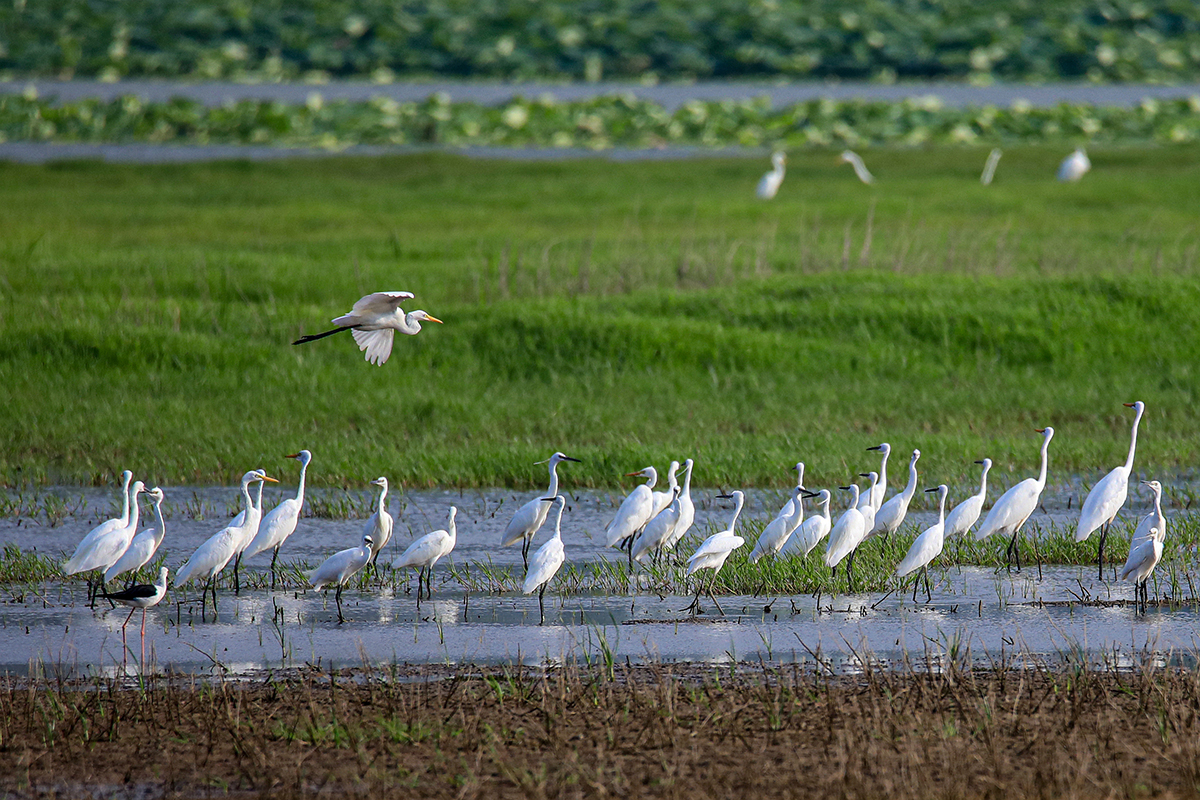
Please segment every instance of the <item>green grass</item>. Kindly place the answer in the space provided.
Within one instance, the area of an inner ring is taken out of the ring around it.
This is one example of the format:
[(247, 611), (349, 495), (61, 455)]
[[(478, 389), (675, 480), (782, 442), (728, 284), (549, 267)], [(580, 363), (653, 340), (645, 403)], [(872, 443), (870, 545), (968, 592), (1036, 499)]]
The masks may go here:
[[(77, 161), (40, 167), (0, 164), (0, 478), (9, 483), (103, 483), (127, 466), (148, 482), (170, 485), (232, 481), (250, 466), (284, 469), (282, 455), (307, 446), (316, 456), (309, 478), (317, 484), (354, 486), (381, 474), (408, 485), (531, 485), (545, 477), (532, 463), (560, 449), (585, 461), (562, 472), (567, 485), (614, 486), (620, 472), (694, 455), (699, 485), (784, 485), (797, 457), (808, 462), (811, 485), (833, 485), (868, 465), (862, 448), (886, 439), (901, 451), (920, 446), (928, 480), (974, 481), (972, 459), (991, 456), (1000, 481), (1034, 472), (1039, 441), (1032, 427), (1055, 425), (1051, 472), (1081, 471), (1088, 480), (1124, 459), (1130, 418), (1121, 402), (1146, 400), (1138, 470), (1172, 472), (1194, 464), (1200, 437), (1193, 415), (1200, 391), (1196, 327), (1200, 147), (1096, 150), (1094, 173), (1077, 186), (1051, 180), (1061, 149), (1007, 150), (992, 188), (977, 184), (984, 150), (878, 150), (865, 154), (880, 182), (865, 188), (827, 151), (793, 154), (785, 187), (773, 204), (754, 201), (752, 186), (766, 166), (761, 158), (618, 164), (596, 160), (517, 164), (437, 155), (307, 161), (127, 167)], [(447, 323), (400, 342), (384, 368), (367, 365), (347, 339), (291, 348), (295, 335), (321, 329), (362, 294), (379, 289), (411, 289), (421, 306)]]

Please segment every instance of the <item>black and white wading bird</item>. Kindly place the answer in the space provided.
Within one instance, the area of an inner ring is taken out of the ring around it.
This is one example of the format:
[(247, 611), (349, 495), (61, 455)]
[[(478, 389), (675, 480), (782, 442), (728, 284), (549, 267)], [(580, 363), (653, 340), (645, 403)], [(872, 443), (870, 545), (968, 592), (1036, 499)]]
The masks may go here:
[(122, 633), (123, 653), (127, 652), (126, 643), (126, 627), (134, 612), (139, 609), (143, 611), (141, 630), (141, 653), (142, 663), (145, 664), (145, 633), (146, 613), (147, 609), (156, 605), (162, 600), (166, 592), (168, 570), (165, 566), (160, 568), (157, 580), (152, 584), (133, 585), (119, 592), (102, 594), (105, 598), (131, 608), (130, 612), (122, 626)]

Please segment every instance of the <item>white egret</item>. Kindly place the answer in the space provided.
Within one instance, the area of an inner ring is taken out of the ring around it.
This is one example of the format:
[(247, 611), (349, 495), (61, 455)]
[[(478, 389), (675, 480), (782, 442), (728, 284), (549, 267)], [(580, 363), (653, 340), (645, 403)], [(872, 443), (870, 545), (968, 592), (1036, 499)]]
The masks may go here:
[(321, 339), (349, 329), (360, 350), (366, 351), (365, 360), (382, 366), (390, 356), (395, 332), (414, 336), (421, 331), (421, 321), (443, 322), (422, 310), (405, 313), (399, 304), (414, 297), (413, 293), (401, 291), (385, 291), (366, 295), (357, 301), (350, 312), (331, 321), (339, 327), (321, 333), (303, 336), (292, 343), (296, 345)]
[(873, 184), (874, 178), (865, 165), (861, 157), (857, 154), (850, 150), (846, 150), (840, 154), (840, 161), (851, 164), (857, 177), (865, 184)]
[(311, 453), (306, 449), (285, 457), (298, 460), (301, 465), (296, 496), (282, 501), (261, 519), (258, 532), (246, 548), (246, 557), (253, 557), (269, 549), (273, 551), (271, 563), (272, 582), (270, 587), (274, 589), (276, 577), (276, 562), (280, 547), (295, 530), (303, 507), (306, 475), (306, 471), (312, 459)]
[(788, 543), (796, 541), (796, 546), (788, 549), (799, 550), (803, 556), (807, 556), (830, 532), (832, 527), (832, 522), (829, 508), (832, 496), (828, 490), (823, 489), (818, 492), (809, 492), (803, 495), (807, 498), (818, 498), (817, 503), (821, 510), (819, 514), (809, 515), (797, 529)]
[(417, 600), (419, 604), (422, 593), (422, 579), (427, 597), (432, 598), (432, 576), (433, 568), (439, 560), (448, 555), (455, 547), (457, 538), (456, 521), (457, 508), (452, 505), (448, 511), (447, 528), (433, 531), (413, 541), (392, 563), (393, 568), (398, 569), (413, 566), (419, 567)]
[(695, 507), (690, 494), (690, 486), (694, 464), (693, 459), (689, 458), (684, 461), (684, 479), (679, 497), (679, 518), (674, 527), (669, 538), (662, 545), (663, 551), (670, 551), (687, 533), (692, 527), (695, 517)]
[(878, 474), (878, 480), (871, 494), (871, 504), (877, 513), (885, 501), (887, 489), (887, 463), (892, 449), (889, 443), (885, 442), (879, 445), (867, 448), (868, 451), (877, 451), (881, 453), (881, 464)]
[(865, 528), (869, 532), (875, 527), (876, 509), (871, 503), (871, 496), (878, 482), (878, 473), (872, 471), (867, 473), (860, 473), (860, 477), (868, 478), (868, 485), (866, 491), (861, 493), (856, 507), (863, 514)]
[(945, 538), (949, 539), (956, 536), (965, 535), (978, 520), (986, 499), (987, 477), (993, 462), (988, 457), (974, 463), (982, 465), (982, 471), (979, 492), (965, 499), (955, 506), (946, 517), (945, 524)]
[(671, 537), (680, 517), (680, 487), (676, 486), (673, 490), (673, 499), (665, 508), (654, 516), (634, 539), (631, 552), (633, 560), (639, 563), (644, 563), (646, 558), (662, 550), (665, 542)]
[[(712, 575), (708, 590), (708, 594), (721, 614), (725, 616), (713, 592), (716, 576), (732, 552), (744, 544), (745, 540), (734, 533), (736, 525), (744, 504), (744, 493), (736, 490), (729, 494), (717, 496), (721, 499), (734, 499), (735, 508), (727, 528), (705, 539), (688, 560), (687, 576), (691, 576), (701, 570), (706, 569), (712, 570)], [(695, 613), (698, 607), (699, 598), (704, 586), (704, 579), (698, 579), (698, 588), (692, 604), (687, 609)]]
[(122, 626), (122, 633), (123, 653), (127, 651), (126, 642), (126, 627), (134, 612), (139, 609), (143, 611), (141, 630), (141, 654), (143, 667), (145, 663), (145, 630), (146, 612), (148, 608), (158, 604), (165, 597), (168, 571), (167, 567), (163, 566), (159, 571), (158, 577), (153, 584), (134, 585), (115, 593), (105, 593), (103, 597), (132, 609)]
[(674, 499), (676, 495), (675, 491), (678, 486), (678, 482), (676, 475), (680, 467), (680, 462), (672, 460), (667, 473), (668, 486), (666, 492), (653, 491), (652, 495), (654, 503), (652, 517), (658, 514), (670, 504)]
[[(111, 528), (103, 535), (93, 539), (88, 548), (77, 548), (76, 554), (63, 566), (64, 574), (69, 575), (92, 570), (105, 571), (119, 560), (128, 548), (137, 531), (140, 513), (138, 495), (146, 490), (143, 481), (135, 481), (130, 489), (130, 512), (126, 525), (116, 529)], [(99, 588), (104, 591), (105, 587), (102, 573)], [(93, 608), (96, 595), (93, 593), (92, 602)]]
[(771, 158), (773, 169), (762, 176), (756, 188), (756, 196), (760, 199), (767, 200), (775, 198), (785, 176), (786, 154), (782, 152), (775, 152)]
[[(629, 546), (633, 545), (631, 539), (652, 518), (654, 506), (652, 489), (657, 480), (657, 472), (652, 465), (637, 472), (627, 473), (626, 477), (645, 477), (647, 482), (638, 486), (623, 500), (613, 519), (606, 528), (606, 546), (611, 547), (623, 546), (626, 540), (630, 540)], [(629, 561), (632, 563), (632, 554)]]
[(157, 525), (146, 529), (135, 535), (121, 557), (107, 569), (104, 575), (104, 583), (108, 583), (119, 575), (130, 571), (135, 572), (151, 560), (163, 541), (165, 528), (161, 507), (165, 495), (161, 488), (155, 487), (146, 492), (153, 501)]
[(557, 465), (563, 461), (580, 463), (579, 459), (567, 456), (561, 452), (556, 452), (548, 459), (536, 464), (548, 463), (550, 479), (548, 491), (527, 502), (518, 509), (506, 528), (501, 540), (501, 546), (510, 546), (520, 541), (522, 545), (523, 566), (528, 570), (528, 551), (532, 539), (544, 523), (549, 511), (549, 505), (541, 498), (546, 497), (554, 497), (558, 495), (559, 480), (557, 474)]
[(372, 554), (371, 563), (376, 564), (379, 553), (389, 541), (392, 536), (394, 521), (387, 509), (387, 497), (389, 486), (387, 478), (382, 476), (370, 482), (372, 485), (380, 487), (380, 492), (377, 504), (376, 510), (366, 522), (364, 534), (372, 536)]
[(1157, 529), (1161, 538), (1165, 539), (1167, 531), (1167, 523), (1161, 507), (1162, 488), (1161, 484), (1155, 480), (1140, 482), (1150, 489), (1153, 495), (1153, 509), (1139, 521), (1131, 540), (1131, 549), (1139, 542), (1149, 537), (1151, 530)]
[[(80, 564), (87, 563), (98, 542), (110, 534), (128, 526), (130, 510), (130, 486), (132, 479), (132, 472), (126, 469), (122, 474), (122, 498), (123, 508), (121, 516), (103, 521), (89, 532), (78, 544), (70, 559), (63, 564), (64, 574), (71, 575), (84, 570), (75, 568)], [(89, 602), (93, 600), (91, 581), (89, 579), (88, 592)]]
[[(791, 516), (794, 511), (794, 495), (789, 494), (788, 499), (778, 513), (776, 517), (785, 516)], [(803, 481), (805, 466), (804, 462), (798, 462), (793, 468), (798, 474), (796, 486), (803, 490)]]
[(767, 554), (776, 555), (782, 550), (791, 535), (803, 520), (803, 495), (806, 490), (801, 486), (793, 488), (792, 508), (791, 513), (786, 515), (780, 514), (768, 524), (760, 535), (749, 557), (752, 564), (756, 563)]
[(1122, 581), (1132, 579), (1135, 585), (1135, 609), (1140, 595), (1144, 614), (1148, 603), (1147, 579), (1162, 558), (1165, 537), (1165, 533), (1156, 527), (1150, 530), (1148, 536), (1141, 540), (1135, 540), (1132, 544), (1125, 564), (1119, 576)]
[[(935, 488), (926, 489), (926, 492), (936, 492), (938, 496), (938, 521), (926, 529), (916, 538), (896, 570), (897, 577), (902, 578), (918, 569), (923, 571), (928, 602), (932, 601), (928, 575), (928, 566), (942, 551), (944, 543), (945, 521), (945, 504), (948, 488), (944, 483)], [(915, 603), (917, 591), (921, 575), (914, 582), (913, 602)]]
[(849, 556), (847, 567), (848, 587), (853, 591), (852, 576), (853, 554), (866, 536), (865, 520), (862, 513), (857, 507), (860, 491), (856, 484), (839, 487), (851, 493), (851, 499), (848, 508), (838, 519), (831, 529), (824, 562), (832, 568), (835, 576), (838, 564)]
[[(216, 589), (216, 578), (234, 557), (243, 537), (242, 525), (232, 524), (223, 528), (200, 545), (188, 559), (184, 566), (177, 571), (175, 585), (180, 588), (194, 578), (204, 580), (205, 584), (202, 590), (202, 611), (210, 586), (215, 611), (217, 610)], [(240, 489), (246, 508), (250, 508), (252, 502), (249, 490), (250, 483), (267, 479), (261, 470), (252, 470), (243, 475)]]
[(1113, 469), (1093, 486), (1083, 504), (1075, 536), (1076, 543), (1087, 539), (1094, 530), (1100, 529), (1098, 564), (1099, 579), (1103, 581), (1104, 546), (1110, 526), (1127, 499), (1129, 477), (1132, 471), (1136, 448), (1139, 423), (1146, 408), (1142, 401), (1123, 404), (1136, 411), (1132, 426), (1130, 446), (1125, 463)]
[(1058, 169), (1057, 178), (1060, 182), (1077, 182), (1091, 169), (1091, 163), (1083, 147), (1077, 149), (1065, 158)]
[(868, 531), (868, 538), (881, 533), (886, 537), (898, 530), (905, 518), (911, 500), (915, 493), (917, 484), (917, 475), (916, 464), (921, 455), (920, 449), (914, 449), (910, 459), (908, 482), (903, 489), (882, 505), (876, 514), (873, 524)]
[(1037, 507), (1046, 482), (1048, 463), (1048, 449), (1055, 430), (1048, 426), (1042, 429), (1035, 429), (1045, 437), (1041, 448), (1041, 464), (1038, 478), (1026, 479), (1009, 488), (993, 505), (975, 534), (976, 540), (982, 540), (998, 532), (1012, 537), (1006, 552), (1006, 561), (1010, 561), (1015, 554), (1018, 572), (1020, 565), (1017, 537), (1024, 523)]
[(240, 595), (240, 563), (245, 550), (257, 535), (262, 517), (263, 504), (262, 499), (265, 482), (279, 482), (275, 479), (267, 476), (264, 470), (258, 469), (254, 471), (262, 477), (257, 483), (256, 494), (254, 502), (242, 510), (234, 519), (231, 525), (240, 531), (238, 540), (235, 544), (234, 565), (234, 586), (235, 595)]
[(313, 588), (319, 590), (330, 584), (336, 584), (335, 600), (337, 605), (339, 625), (345, 621), (340, 601), (344, 585), (369, 562), (372, 555), (372, 539), (370, 535), (364, 535), (361, 546), (340, 551), (329, 557), (318, 567), (309, 573), (309, 582)]
[(1003, 152), (998, 148), (993, 148), (989, 154), (980, 178), (981, 183), (986, 186), (992, 183), (997, 166)]
[(546, 587), (565, 561), (565, 552), (561, 536), (561, 520), (566, 498), (559, 495), (554, 497), (543, 498), (543, 502), (557, 506), (554, 533), (535, 553), (527, 571), (522, 588), (523, 593), (528, 595), (538, 591), (540, 620), (539, 624), (544, 624), (544, 595)]

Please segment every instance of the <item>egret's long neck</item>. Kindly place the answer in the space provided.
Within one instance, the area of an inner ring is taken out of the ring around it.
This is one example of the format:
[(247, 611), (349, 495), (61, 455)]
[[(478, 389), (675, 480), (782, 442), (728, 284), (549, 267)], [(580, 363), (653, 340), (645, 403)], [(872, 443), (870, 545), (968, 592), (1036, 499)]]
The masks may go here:
[(685, 470), (683, 486), (681, 494), (687, 494), (690, 498), (690, 484), (692, 476), (693, 465), (689, 464)]
[(987, 477), (988, 475), (989, 467), (985, 467), (982, 472), (981, 478), (980, 489), (980, 494), (986, 496)]
[(136, 532), (140, 518), (140, 512), (138, 500), (138, 493), (134, 492), (131, 497), (130, 518), (128, 527), (132, 528), (136, 534)]
[(734, 511), (730, 521), (728, 530), (732, 533), (734, 530), (744, 504), (744, 496), (740, 496), (736, 499), (736, 503)]
[(939, 525), (944, 525), (945, 513), (946, 493), (942, 492), (939, 492)]
[(1039, 487), (1044, 488), (1047, 476), (1048, 462), (1048, 450), (1051, 438), (1047, 437), (1044, 442), (1041, 451), (1041, 464), (1037, 483)]
[(860, 490), (857, 484), (852, 484), (849, 490), (851, 494), (850, 508), (854, 508), (857, 507), (860, 496)]
[(547, 496), (550, 497), (556, 497), (558, 494), (558, 490), (559, 482), (556, 469), (558, 464), (552, 460), (549, 468), (550, 480)]
[(915, 459), (910, 462), (910, 470), (908, 482), (903, 491), (904, 496), (910, 501), (915, 492), (917, 483), (917, 476), (916, 461)]
[(254, 508), (251, 496), (249, 490), (249, 482), (242, 482), (241, 491), (244, 499), (247, 518)]
[(678, 486), (678, 481), (676, 477), (676, 472), (677, 471), (673, 470), (668, 473), (668, 491), (673, 492)]
[(299, 477), (296, 499), (302, 507), (303, 503), (305, 487), (306, 473), (308, 462), (302, 462), (301, 467), (301, 471)]
[(553, 537), (561, 541), (561, 527), (562, 505), (560, 502), (557, 513), (555, 525), (555, 529)]
[(262, 508), (262, 499), (264, 484), (263, 480), (258, 482), (255, 505), (254, 509), (261, 514)]
[(130, 487), (132, 475), (123, 482), (123, 504), (122, 521), (127, 525), (129, 521), (130, 509), (131, 505), (130, 498)]
[(161, 509), (162, 499), (155, 498), (155, 510), (157, 525), (157, 530), (155, 538), (156, 542), (161, 544), (165, 533), (165, 524)]
[(1125, 471), (1131, 473), (1135, 455), (1137, 441), (1138, 429), (1141, 418), (1144, 411), (1144, 406), (1138, 409), (1133, 423), (1131, 433), (1131, 442), (1125, 466)]
[(647, 481), (646, 486), (652, 489), (655, 485), (657, 481), (657, 472), (651, 468), (647, 477)]
[(451, 516), (448, 521), (447, 529), (450, 537), (451, 547), (453, 547), (456, 542), (456, 521), (455, 516)]
[(878, 484), (882, 489), (883, 493), (886, 494), (887, 476), (886, 468), (888, 459), (890, 455), (890, 451), (885, 451), (881, 462), (881, 466), (879, 471)]
[(790, 520), (794, 522), (798, 520), (802, 521), (804, 517), (803, 502), (803, 496), (801, 492), (796, 492), (794, 497), (793, 512)]
[(388, 492), (388, 486), (382, 486), (378, 502), (377, 513), (382, 515), (386, 508), (386, 499)]
[(831, 522), (830, 505), (829, 499), (822, 501), (822, 515), (826, 521)]

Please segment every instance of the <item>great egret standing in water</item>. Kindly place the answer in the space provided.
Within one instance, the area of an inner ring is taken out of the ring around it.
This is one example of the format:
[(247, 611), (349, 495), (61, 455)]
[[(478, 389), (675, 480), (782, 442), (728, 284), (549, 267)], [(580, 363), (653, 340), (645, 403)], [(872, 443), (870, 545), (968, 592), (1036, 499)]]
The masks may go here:
[(563, 461), (580, 463), (579, 459), (567, 456), (561, 452), (557, 452), (545, 461), (539, 463), (549, 463), (550, 484), (547, 492), (527, 502), (516, 511), (507, 526), (501, 540), (501, 546), (506, 547), (522, 541), (522, 555), (524, 568), (528, 570), (528, 551), (532, 539), (544, 523), (549, 511), (549, 504), (541, 498), (545, 496), (554, 497), (558, 495), (559, 480), (557, 473), (557, 465)]
[[(120, 560), (136, 534), (139, 521), (139, 508), (138, 495), (146, 490), (143, 481), (135, 481), (130, 490), (130, 509), (127, 522), (122, 528), (109, 528), (107, 532), (91, 540), (89, 547), (84, 547), (86, 540), (77, 549), (75, 554), (63, 567), (64, 573), (68, 575), (93, 570), (105, 571)], [(101, 591), (105, 589), (102, 573), (100, 584)], [(93, 593), (92, 600), (93, 607), (97, 595)]]
[(155, 487), (147, 492), (154, 502), (157, 526), (146, 529), (135, 535), (122, 556), (105, 571), (104, 578), (106, 584), (119, 575), (131, 571), (135, 572), (152, 559), (164, 539), (165, 527), (161, 509), (161, 505), (164, 499), (164, 493), (161, 488)]
[(1131, 545), (1127, 560), (1119, 576), (1122, 581), (1132, 579), (1135, 585), (1135, 609), (1140, 595), (1143, 613), (1145, 613), (1148, 602), (1147, 580), (1162, 556), (1166, 530), (1155, 527), (1150, 529), (1148, 537), (1134, 541)]
[(387, 478), (382, 476), (370, 482), (372, 485), (380, 487), (380, 492), (375, 513), (367, 521), (364, 534), (372, 536), (372, 554), (371, 563), (376, 564), (380, 552), (388, 542), (392, 536), (394, 521), (392, 516), (387, 509), (387, 497), (389, 486)]
[(857, 506), (861, 489), (855, 484), (839, 487), (851, 493), (850, 505), (834, 525), (830, 533), (824, 562), (836, 573), (836, 569), (840, 562), (848, 557), (847, 568), (848, 588), (853, 592), (852, 575), (853, 556), (866, 535), (865, 518)]
[(865, 184), (873, 184), (874, 178), (859, 155), (850, 150), (845, 150), (840, 156), (840, 161), (851, 164), (857, 177)]
[(557, 505), (554, 534), (535, 553), (531, 561), (522, 586), (523, 593), (527, 595), (537, 591), (539, 600), (540, 624), (544, 624), (544, 592), (549, 583), (565, 561), (565, 552), (561, 536), (561, 519), (566, 497), (558, 496), (541, 499), (548, 505)]
[(312, 459), (311, 453), (307, 450), (303, 450), (285, 457), (299, 460), (301, 465), (296, 496), (282, 501), (261, 519), (257, 533), (246, 549), (248, 557), (252, 557), (269, 549), (273, 551), (271, 566), (272, 579), (271, 588), (274, 589), (276, 577), (276, 562), (280, 547), (296, 529), (304, 501), (306, 470)]
[(771, 158), (773, 169), (764, 174), (757, 185), (756, 194), (759, 199), (767, 200), (775, 198), (785, 176), (786, 155), (782, 152), (775, 152)]
[[(626, 540), (632, 547), (632, 538), (651, 519), (654, 510), (653, 487), (657, 480), (657, 472), (652, 465), (637, 472), (627, 473), (626, 477), (645, 477), (647, 482), (638, 486), (623, 500), (613, 519), (606, 528), (606, 546), (611, 547), (625, 546)], [(632, 565), (632, 553), (629, 559)]]
[(1128, 483), (1135, 455), (1139, 424), (1145, 409), (1143, 401), (1123, 404), (1136, 411), (1132, 425), (1130, 446), (1125, 463), (1113, 469), (1093, 486), (1083, 504), (1075, 538), (1077, 543), (1087, 539), (1093, 531), (1099, 528), (1101, 532), (1099, 546), (1098, 565), (1099, 579), (1103, 581), (1104, 546), (1109, 528), (1127, 499)]
[(636, 536), (633, 543), (631, 552), (633, 560), (639, 563), (644, 563), (646, 558), (662, 550), (666, 541), (670, 539), (679, 520), (680, 514), (680, 487), (676, 486), (673, 490), (673, 499), (666, 507), (651, 518)]
[(695, 508), (690, 493), (690, 486), (694, 464), (693, 459), (689, 458), (684, 461), (684, 479), (679, 496), (679, 517), (668, 538), (662, 545), (663, 551), (670, 551), (687, 533), (693, 525), (695, 516)]
[[(63, 566), (64, 574), (71, 575), (86, 570), (79, 565), (91, 562), (93, 552), (100, 541), (111, 534), (128, 526), (130, 511), (130, 486), (132, 479), (132, 472), (126, 469), (122, 474), (122, 496), (123, 508), (121, 516), (106, 520), (95, 527), (80, 541), (71, 557)], [(88, 585), (88, 598), (91, 603), (94, 598), (90, 579)], [(85, 569), (94, 569), (94, 565)]]
[(806, 490), (801, 485), (793, 488), (791, 512), (782, 514), (776, 517), (766, 526), (760, 535), (749, 557), (752, 564), (756, 563), (767, 554), (775, 556), (781, 551), (794, 531), (803, 522), (803, 495)]
[(1011, 540), (1006, 551), (1006, 561), (1010, 561), (1015, 556), (1018, 572), (1020, 568), (1019, 550), (1017, 546), (1017, 538), (1024, 523), (1037, 507), (1046, 482), (1048, 463), (1048, 449), (1055, 430), (1051, 426), (1035, 430), (1045, 438), (1041, 447), (1041, 464), (1038, 477), (1026, 479), (1009, 488), (996, 502), (989, 511), (982, 524), (975, 534), (976, 540), (982, 540), (996, 533), (1011, 534)]
[(421, 331), (421, 321), (443, 322), (422, 310), (405, 313), (399, 304), (415, 297), (412, 293), (403, 291), (385, 291), (366, 295), (357, 301), (350, 312), (331, 321), (339, 327), (321, 333), (303, 336), (292, 343), (296, 345), (311, 342), (349, 329), (360, 350), (366, 351), (365, 359), (380, 366), (387, 361), (391, 353), (395, 332), (414, 336)]

